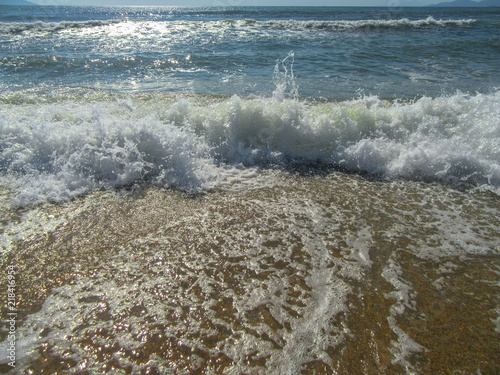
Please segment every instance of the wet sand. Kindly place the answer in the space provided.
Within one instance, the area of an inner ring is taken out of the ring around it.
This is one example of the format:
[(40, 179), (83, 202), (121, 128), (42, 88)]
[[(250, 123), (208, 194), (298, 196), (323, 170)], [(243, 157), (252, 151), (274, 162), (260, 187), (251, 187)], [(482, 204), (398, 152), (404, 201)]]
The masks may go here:
[[(499, 270), (500, 198), (490, 192), (458, 191), (438, 184), (398, 181), (375, 181), (341, 173), (305, 175), (281, 172), (262, 172), (261, 176), (224, 190), (194, 196), (151, 186), (134, 191), (100, 191), (64, 204), (47, 204), (30, 209), (4, 210), (4, 235), (13, 239), (8, 253), (2, 258), (2, 269), (15, 264), (18, 310), (17, 367), (9, 373), (46, 374), (91, 374), (95, 373), (138, 374), (288, 374), (496, 374), (500, 372)], [(31, 229), (12, 235), (14, 227)], [(5, 373), (12, 368), (3, 362), (0, 372)], [(0, 282), (5, 286), (7, 272), (1, 273)], [(6, 288), (0, 292), (0, 299), (7, 301)], [(4, 326), (0, 340), (8, 336)]]

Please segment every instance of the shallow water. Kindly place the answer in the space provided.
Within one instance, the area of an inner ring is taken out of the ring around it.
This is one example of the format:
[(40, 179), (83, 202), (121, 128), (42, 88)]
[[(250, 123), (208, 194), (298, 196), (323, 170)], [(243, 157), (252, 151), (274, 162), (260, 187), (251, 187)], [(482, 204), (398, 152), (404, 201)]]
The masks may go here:
[(108, 191), (96, 192), (62, 205), (46, 205), (26, 211), (20, 222), (39, 217), (40, 228), (25, 235), (3, 262), (16, 264), (21, 320), (18, 343), (19, 368), (28, 373), (99, 373), (113, 369), (117, 373), (315, 373), (364, 374), (437, 373), (494, 373), (499, 370), (498, 351), (499, 325), (498, 296), (500, 200), (494, 193), (473, 191), (462, 192), (439, 185), (398, 181), (375, 181), (339, 172), (306, 174), (270, 171), (254, 175), (243, 188), (239, 182), (229, 189), (194, 196), (153, 187), (130, 193)]

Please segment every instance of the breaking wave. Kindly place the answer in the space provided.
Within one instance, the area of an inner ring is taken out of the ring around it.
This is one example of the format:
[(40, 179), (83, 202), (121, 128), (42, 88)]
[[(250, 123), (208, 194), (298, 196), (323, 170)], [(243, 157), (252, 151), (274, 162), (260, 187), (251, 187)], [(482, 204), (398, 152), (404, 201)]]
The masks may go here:
[(40, 21), (36, 22), (18, 22), (0, 23), (0, 35), (33, 33), (52, 33), (59, 32), (63, 30), (89, 28), (106, 26), (107, 25), (119, 23), (119, 20), (105, 20), (107, 21), (91, 20), (93, 21), (69, 22), (71, 21), (53, 22), (48, 23)]
[(236, 96), (221, 101), (214, 99), (208, 104), (197, 104), (183, 99), (170, 103), (158, 101), (154, 103), (133, 99), (88, 103), (59, 102), (54, 104), (4, 105), (0, 113), (0, 169), (2, 183), (17, 191), (17, 205), (66, 200), (97, 188), (113, 188), (147, 182), (195, 193), (222, 186), (236, 174), (255, 168), (287, 168), (301, 165), (310, 168), (320, 165), (390, 179), (399, 178), (485, 186), (498, 193), (500, 185), (500, 92), (490, 94), (464, 95), (420, 99), (414, 102), (390, 102), (373, 97), (331, 103), (309, 104), (293, 99), (244, 99)]
[(422, 28), (436, 26), (446, 27), (447, 26), (458, 26), (469, 25), (475, 23), (476, 19), (446, 20), (438, 19), (437, 21), (434, 17), (430, 16), (425, 19), (413, 20), (406, 18), (391, 20), (357, 20), (305, 21), (290, 20), (284, 21), (277, 20), (269, 21), (252, 21), (250, 20), (244, 21), (250, 24), (255, 24), (264, 27), (269, 27), (298, 30), (296, 29), (315, 30), (366, 30), (375, 29)]
[(67, 21), (61, 22), (20, 22), (0, 23), (0, 35), (35, 33), (55, 33), (67, 30), (77, 30), (91, 28), (99, 28), (115, 24), (129, 24), (143, 25), (167, 32), (172, 27), (176, 27), (228, 28), (236, 28), (281, 29), (298, 31), (317, 30), (337, 31), (348, 30), (370, 30), (422, 28), (437, 26), (441, 27), (470, 25), (478, 21), (474, 19), (462, 19), (458, 20), (448, 19), (437, 19), (430, 16), (425, 19), (411, 20), (406, 18), (390, 20), (342, 20), (320, 21), (310, 20), (306, 21), (294, 20), (278, 20), (260, 21), (251, 19), (241, 20), (199, 21), (181, 21), (177, 20), (167, 21), (135, 21), (115, 19), (72, 22)]

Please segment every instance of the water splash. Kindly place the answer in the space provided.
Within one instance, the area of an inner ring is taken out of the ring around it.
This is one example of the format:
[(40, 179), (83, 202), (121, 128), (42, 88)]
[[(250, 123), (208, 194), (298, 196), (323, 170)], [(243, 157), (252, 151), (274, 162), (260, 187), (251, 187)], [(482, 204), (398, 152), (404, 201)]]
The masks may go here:
[(288, 98), (297, 92), (291, 71), (292, 55), (287, 60), (277, 65), (281, 73), (280, 90), (271, 98), (243, 99), (235, 96), (221, 101), (193, 104), (185, 100), (171, 102), (166, 99), (152, 103), (137, 97), (88, 103), (59, 102), (55, 104), (5, 105), (0, 113), (0, 184), (16, 192), (15, 203), (21, 206), (45, 202), (68, 200), (90, 191), (131, 186), (145, 182), (195, 193), (218, 187), (227, 178), (233, 180), (234, 174), (246, 173), (256, 166), (285, 166), (298, 163), (320, 163), (356, 173), (370, 174), (388, 178), (447, 182), (454, 186), (482, 186), (498, 193), (500, 184), (500, 130), (498, 126), (500, 93), (473, 96), (458, 94), (449, 97), (427, 98), (407, 103), (385, 101), (375, 96), (340, 102), (309, 104)]
[(272, 99), (277, 102), (283, 102), (284, 99), (288, 97), (294, 99), (298, 99), (298, 85), (296, 84), (293, 69), (294, 62), (295, 56), (293, 49), (283, 60), (279, 59), (277, 61), (274, 70), (273, 82), (276, 88), (273, 92)]

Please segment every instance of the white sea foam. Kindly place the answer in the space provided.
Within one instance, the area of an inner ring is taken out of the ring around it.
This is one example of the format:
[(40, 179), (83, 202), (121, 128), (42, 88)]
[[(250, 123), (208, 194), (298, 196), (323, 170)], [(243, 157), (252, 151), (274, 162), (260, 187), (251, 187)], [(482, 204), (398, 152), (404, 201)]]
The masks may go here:
[(459, 26), (468, 25), (477, 21), (474, 19), (462, 19), (458, 20), (446, 19), (438, 19), (431, 16), (424, 19), (411, 20), (407, 18), (380, 20), (373, 19), (359, 20), (342, 20), (320, 21), (311, 20), (309, 21), (289, 20), (283, 21), (277, 20), (256, 22), (256, 25), (263, 27), (271, 27), (291, 29), (327, 30), (355, 30), (386, 29), (409, 28), (420, 28), (436, 26), (446, 27), (447, 26)]
[(40, 21), (32, 22), (0, 22), (0, 35), (5, 34), (15, 34), (38, 33), (49, 33), (58, 32), (71, 29), (74, 30), (78, 29), (99, 27), (120, 22), (119, 20), (109, 20), (105, 21), (94, 20), (90, 21), (79, 21), (45, 22)]
[(242, 170), (255, 167), (286, 167), (297, 163), (327, 165), (358, 173), (365, 173), (382, 177), (440, 181), (456, 185), (465, 183), (485, 187), (497, 192), (500, 186), (500, 92), (490, 94), (464, 95), (422, 99), (408, 103), (384, 101), (374, 96), (341, 102), (309, 105), (296, 100), (244, 99), (237, 97), (202, 105), (179, 99), (174, 103), (152, 103), (139, 100), (79, 104), (67, 102), (52, 104), (22, 105), (3, 105), (0, 114), (0, 168), (3, 184), (19, 192), (15, 202), (21, 205), (50, 201), (61, 201), (98, 188), (112, 188), (144, 182), (176, 187), (191, 192), (198, 192), (219, 186), (227, 178), (233, 178)]
[(404, 314), (407, 308), (414, 309), (416, 304), (414, 298), (411, 286), (406, 284), (403, 280), (401, 267), (391, 258), (383, 271), (382, 275), (393, 287), (393, 291), (385, 297), (395, 299), (395, 304), (391, 306), (390, 310), (391, 314), (387, 319), (389, 326), (396, 336), (398, 341), (392, 341), (392, 346), (390, 349), (394, 356), (393, 363), (397, 363), (403, 366), (408, 374), (415, 373), (415, 369), (407, 359), (412, 353), (424, 351), (424, 348), (416, 342), (396, 324), (396, 316)]
[[(183, 189), (194, 192), (210, 187), (210, 179), (216, 179), (217, 173), (209, 154), (209, 147), (187, 127), (176, 127), (174, 123), (164, 123), (154, 114), (146, 114), (136, 117), (130, 115), (131, 110), (123, 103), (101, 103), (93, 105), (60, 104), (45, 106), (32, 106), (12, 108), (15, 112), (1, 113), (2, 119), (2, 170), (19, 190), (18, 200), (20, 204), (65, 200), (99, 187), (107, 188), (130, 185), (136, 182), (146, 180), (164, 185), (178, 186)], [(175, 115), (176, 108), (170, 114)]]
[(357, 20), (270, 20), (264, 21), (248, 19), (242, 20), (196, 21), (179, 20), (171, 21), (133, 21), (126, 19), (121, 19), (81, 21), (45, 22), (14, 22), (0, 23), (0, 35), (35, 33), (54, 33), (66, 31), (76, 32), (81, 31), (87, 33), (91, 30), (98, 32), (104, 31), (119, 34), (138, 34), (138, 35), (155, 33), (168, 34), (181, 31), (207, 29), (213, 30), (220, 29), (245, 29), (249, 31), (256, 29), (318, 30), (329, 30), (333, 31), (342, 30), (362, 30), (410, 28), (421, 28), (437, 26), (441, 27), (470, 25), (478, 21), (474, 19), (437, 19), (430, 16), (424, 19), (411, 20), (407, 18), (380, 20), (375, 19)]

